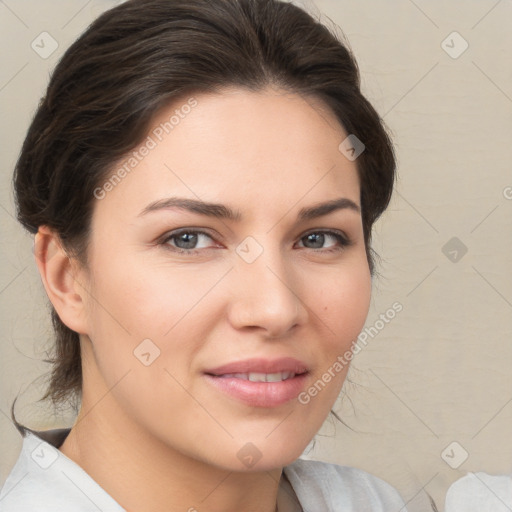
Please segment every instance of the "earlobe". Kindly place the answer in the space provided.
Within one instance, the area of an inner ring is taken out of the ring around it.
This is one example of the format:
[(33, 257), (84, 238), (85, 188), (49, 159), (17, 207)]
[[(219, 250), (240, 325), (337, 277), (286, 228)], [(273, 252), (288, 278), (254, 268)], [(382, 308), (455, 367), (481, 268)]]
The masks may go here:
[(79, 334), (87, 334), (86, 315), (86, 291), (81, 282), (82, 278), (78, 271), (79, 267), (76, 261), (69, 256), (64, 249), (57, 233), (47, 226), (40, 226), (34, 240), (34, 253), (37, 266), (48, 297), (60, 318), (65, 325)]

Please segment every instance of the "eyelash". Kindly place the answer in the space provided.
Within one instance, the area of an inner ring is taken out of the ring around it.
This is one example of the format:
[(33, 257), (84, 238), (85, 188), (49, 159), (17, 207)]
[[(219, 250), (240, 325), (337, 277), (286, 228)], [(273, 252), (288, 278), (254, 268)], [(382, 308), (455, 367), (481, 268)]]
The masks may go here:
[[(163, 239), (160, 243), (166, 249), (179, 254), (195, 255), (207, 249), (206, 248), (200, 249), (183, 249), (169, 245), (169, 241), (178, 237), (183, 234), (204, 235), (213, 240), (213, 237), (208, 233), (204, 231), (190, 228), (185, 228), (171, 233)], [(315, 231), (311, 231), (302, 236), (299, 240), (301, 240), (313, 234), (318, 234), (329, 235), (333, 237), (338, 241), (339, 245), (328, 249), (309, 249), (315, 252), (330, 253), (342, 251), (354, 243), (347, 237), (336, 231), (328, 230), (317, 230)]]

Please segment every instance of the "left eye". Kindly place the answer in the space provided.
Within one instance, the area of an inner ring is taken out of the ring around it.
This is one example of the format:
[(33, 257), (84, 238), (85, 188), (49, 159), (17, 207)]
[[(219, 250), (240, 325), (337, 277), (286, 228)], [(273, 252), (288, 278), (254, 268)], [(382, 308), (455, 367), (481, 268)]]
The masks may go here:
[[(299, 240), (306, 240), (314, 245), (314, 247), (309, 247), (315, 249), (322, 248), (322, 247), (327, 237), (333, 239), (342, 247), (349, 245), (349, 241), (345, 237), (340, 234), (336, 232), (330, 231), (318, 231), (316, 232), (312, 232), (306, 235)], [(332, 246), (326, 249), (329, 250), (333, 250)], [(335, 242), (334, 246), (338, 245)]]

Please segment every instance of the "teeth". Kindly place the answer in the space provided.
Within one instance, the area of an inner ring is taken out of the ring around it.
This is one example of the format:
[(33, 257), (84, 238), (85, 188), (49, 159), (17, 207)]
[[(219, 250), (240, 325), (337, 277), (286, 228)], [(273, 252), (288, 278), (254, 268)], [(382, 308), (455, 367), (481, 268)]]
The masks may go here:
[[(267, 380), (267, 375), (263, 373), (249, 373), (248, 376), (248, 380), (252, 382), (266, 382)], [(278, 375), (279, 378), (279, 374), (269, 374), (269, 376), (271, 375), (276, 376), (274, 375)]]
[(227, 377), (236, 378), (253, 382), (278, 382), (286, 380), (295, 377), (295, 373), (291, 372), (280, 372), (267, 374), (265, 373), (259, 373), (254, 372), (250, 373), (244, 373), (226, 374), (222, 377)]
[(290, 377), (288, 373), (275, 373), (273, 374), (267, 374), (265, 378), (266, 383), (267, 382), (277, 382), (285, 380)]

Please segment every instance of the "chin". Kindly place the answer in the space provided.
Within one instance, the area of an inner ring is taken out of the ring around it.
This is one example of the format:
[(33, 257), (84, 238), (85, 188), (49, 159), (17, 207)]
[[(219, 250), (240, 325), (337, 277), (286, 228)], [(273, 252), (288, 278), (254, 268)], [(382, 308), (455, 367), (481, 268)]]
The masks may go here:
[(313, 437), (294, 439), (292, 432), (288, 437), (275, 435), (255, 437), (253, 442), (249, 441), (241, 444), (241, 447), (237, 451), (235, 459), (231, 461), (230, 470), (242, 472), (250, 472), (269, 471), (282, 468), (292, 463), (300, 457)]

